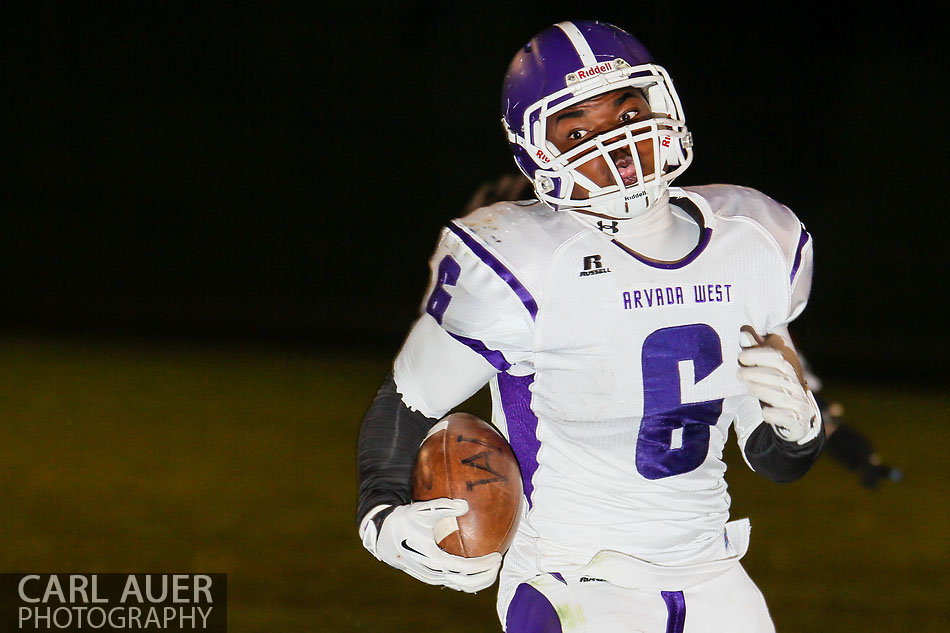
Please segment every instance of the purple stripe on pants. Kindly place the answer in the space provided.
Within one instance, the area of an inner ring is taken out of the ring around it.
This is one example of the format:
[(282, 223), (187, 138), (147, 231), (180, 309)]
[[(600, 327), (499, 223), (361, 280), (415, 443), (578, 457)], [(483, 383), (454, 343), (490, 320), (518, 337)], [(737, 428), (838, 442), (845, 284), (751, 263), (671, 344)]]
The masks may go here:
[(674, 592), (665, 591), (660, 593), (667, 606), (668, 612), (668, 619), (666, 633), (683, 633), (685, 625), (686, 609), (684, 593), (682, 591)]
[(543, 594), (531, 585), (522, 583), (518, 586), (508, 608), (506, 619), (506, 633), (561, 633), (562, 629), (557, 613), (553, 606)]

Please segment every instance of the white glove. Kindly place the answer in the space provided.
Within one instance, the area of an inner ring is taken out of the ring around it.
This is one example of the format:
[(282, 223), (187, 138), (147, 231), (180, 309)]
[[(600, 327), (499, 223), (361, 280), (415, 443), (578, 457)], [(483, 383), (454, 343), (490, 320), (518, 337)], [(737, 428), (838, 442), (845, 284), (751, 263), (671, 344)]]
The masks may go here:
[(415, 502), (397, 507), (384, 519), (377, 537), (376, 527), (371, 518), (385, 506), (373, 510), (361, 524), (361, 534), (364, 546), (378, 559), (428, 584), (441, 585), (460, 591), (473, 593), (491, 586), (495, 581), (502, 559), (502, 554), (493, 553), (480, 557), (468, 558), (451, 555), (439, 547), (435, 539), (433, 528), (441, 518), (461, 516), (469, 510), (466, 500), (442, 498), (423, 502)]
[[(750, 393), (761, 401), (764, 422), (770, 424), (781, 439), (803, 445), (817, 437), (821, 430), (821, 413), (812, 393), (800, 378), (799, 374), (779, 349), (766, 344), (764, 340), (744, 331), (740, 340), (743, 348), (738, 357), (740, 365), (738, 376), (746, 385)], [(786, 353), (794, 354), (793, 350), (786, 346)]]

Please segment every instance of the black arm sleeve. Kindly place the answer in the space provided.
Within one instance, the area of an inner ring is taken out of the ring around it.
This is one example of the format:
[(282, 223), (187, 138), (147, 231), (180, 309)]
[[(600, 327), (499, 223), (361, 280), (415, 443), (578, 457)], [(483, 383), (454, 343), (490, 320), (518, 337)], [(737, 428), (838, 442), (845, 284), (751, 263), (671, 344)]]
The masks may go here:
[(402, 505), (411, 502), (411, 475), (418, 449), (428, 431), (438, 421), (407, 408), (398, 392), (391, 372), (384, 381), (363, 419), (359, 435), (357, 460), (358, 464), (359, 492), (357, 526), (371, 509), (381, 504)]
[(803, 445), (787, 441), (777, 436), (770, 425), (763, 422), (751, 434), (745, 446), (745, 454), (749, 463), (758, 474), (776, 483), (787, 483), (797, 480), (807, 472), (820, 454), (824, 443), (825, 434), (824, 427), (816, 438)]

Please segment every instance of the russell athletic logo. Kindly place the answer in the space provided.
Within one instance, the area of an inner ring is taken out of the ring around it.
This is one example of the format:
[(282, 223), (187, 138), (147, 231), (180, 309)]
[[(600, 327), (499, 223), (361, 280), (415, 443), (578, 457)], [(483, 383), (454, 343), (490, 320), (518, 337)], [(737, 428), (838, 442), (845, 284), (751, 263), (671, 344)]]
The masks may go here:
[(601, 255), (596, 254), (583, 257), (583, 269), (579, 274), (580, 277), (584, 277), (594, 275), (607, 273), (611, 272), (610, 268), (605, 268), (601, 260)]

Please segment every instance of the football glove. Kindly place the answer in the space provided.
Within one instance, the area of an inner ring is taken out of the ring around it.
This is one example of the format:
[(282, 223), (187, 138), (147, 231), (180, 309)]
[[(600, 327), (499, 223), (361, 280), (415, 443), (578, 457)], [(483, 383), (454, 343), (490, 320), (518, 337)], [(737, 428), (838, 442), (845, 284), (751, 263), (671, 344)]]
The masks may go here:
[(364, 546), (378, 559), (428, 584), (441, 585), (460, 591), (473, 593), (491, 586), (495, 580), (502, 561), (502, 554), (494, 553), (479, 557), (467, 558), (452, 555), (441, 549), (436, 542), (434, 528), (441, 519), (458, 517), (468, 512), (468, 503), (464, 500), (443, 498), (397, 506), (384, 519), (377, 535), (376, 523), (371, 519), (379, 510), (370, 513), (361, 526), (361, 532)]
[(794, 350), (778, 335), (773, 334), (764, 339), (748, 326), (743, 326), (740, 341), (743, 348), (738, 357), (740, 365), (738, 376), (746, 385), (750, 393), (761, 401), (764, 421), (771, 425), (781, 439), (803, 445), (817, 437), (821, 430), (821, 413), (813, 395), (804, 380), (800, 364)]

